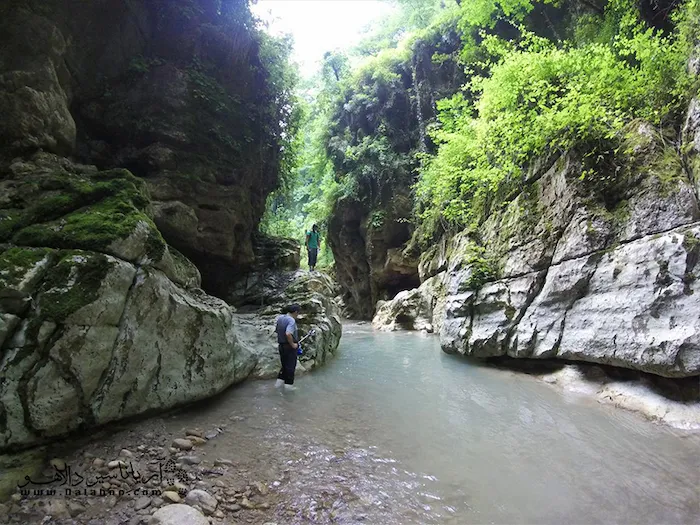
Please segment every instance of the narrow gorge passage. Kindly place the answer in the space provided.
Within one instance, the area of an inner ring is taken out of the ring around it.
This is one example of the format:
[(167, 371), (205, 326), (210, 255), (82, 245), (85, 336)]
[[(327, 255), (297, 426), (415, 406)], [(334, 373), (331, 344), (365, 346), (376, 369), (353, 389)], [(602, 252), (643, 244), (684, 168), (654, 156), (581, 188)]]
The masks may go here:
[[(158, 445), (166, 447), (192, 427), (208, 433), (219, 427), (223, 432), (188, 454), (202, 461), (184, 468), (203, 480), (203, 486), (217, 484), (243, 492), (248, 484), (254, 487), (249, 502), (258, 509), (239, 508), (232, 523), (449, 524), (482, 523), (693, 523), (697, 518), (700, 475), (700, 435), (651, 423), (638, 416), (570, 393), (562, 393), (530, 377), (481, 366), (441, 352), (436, 337), (404, 332), (375, 332), (368, 325), (346, 324), (338, 356), (323, 368), (298, 379), (299, 391), (285, 392), (275, 389), (273, 380), (249, 382), (180, 412), (123, 426), (121, 430), (104, 432), (93, 444), (86, 444), (63, 457), (77, 468), (81, 461), (92, 462), (91, 454), (110, 461), (122, 449)], [(72, 523), (125, 523), (133, 511), (129, 498), (104, 511), (97, 502)], [(21, 515), (10, 523), (21, 523)]]

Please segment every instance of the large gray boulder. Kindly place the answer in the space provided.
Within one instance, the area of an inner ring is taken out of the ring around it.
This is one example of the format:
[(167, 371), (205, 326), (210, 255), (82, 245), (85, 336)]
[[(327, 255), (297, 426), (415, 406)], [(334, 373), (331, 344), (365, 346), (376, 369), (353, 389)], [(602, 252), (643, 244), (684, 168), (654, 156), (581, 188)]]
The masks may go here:
[(69, 432), (157, 409), (163, 409), (210, 396), (247, 377), (255, 364), (255, 358), (238, 340), (234, 332), (233, 311), (226, 303), (195, 290), (187, 290), (174, 283), (157, 268), (139, 267), (111, 256), (93, 252), (44, 249), (10, 248), (0, 255), (0, 271), (3, 300), (0, 305), (5, 326), (2, 358), (0, 364), (4, 379), (0, 389), (0, 410), (4, 424), (0, 428), (0, 449), (34, 443)]
[(433, 313), (441, 311), (440, 299), (444, 297), (443, 289), (442, 274), (427, 279), (419, 288), (400, 292), (391, 301), (378, 301), (376, 311), (372, 323), (373, 327), (385, 331), (393, 331), (401, 329), (424, 331), (430, 333), (440, 329), (442, 323), (439, 315), (434, 320)]

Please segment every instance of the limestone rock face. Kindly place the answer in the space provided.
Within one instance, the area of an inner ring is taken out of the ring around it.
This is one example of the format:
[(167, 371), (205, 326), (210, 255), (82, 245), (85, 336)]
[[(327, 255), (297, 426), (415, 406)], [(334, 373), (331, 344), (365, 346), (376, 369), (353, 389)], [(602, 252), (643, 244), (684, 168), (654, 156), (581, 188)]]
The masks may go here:
[(64, 58), (67, 45), (66, 39), (57, 26), (51, 20), (33, 13), (21, 12), (5, 8), (0, 10), (3, 20), (0, 24), (3, 33), (0, 48), (0, 62), (3, 66), (0, 72), (0, 112), (3, 116), (0, 122), (0, 143), (7, 144), (11, 152), (19, 152), (29, 149), (40, 148), (57, 153), (70, 153), (76, 145), (76, 124), (68, 108), (70, 100), (62, 85), (67, 73)]
[(333, 282), (324, 274), (301, 271), (289, 272), (268, 271), (250, 274), (238, 283), (230, 292), (228, 299), (230, 303), (239, 306), (235, 315), (236, 331), (242, 344), (257, 356), (257, 364), (251, 375), (258, 378), (269, 378), (277, 376), (280, 365), (274, 323), (285, 305), (298, 303), (302, 309), (297, 320), (300, 338), (312, 329), (316, 329), (316, 335), (308, 339), (302, 344), (304, 353), (299, 359), (298, 370), (302, 372), (310, 370), (322, 364), (333, 355), (338, 346), (342, 331), (338, 306), (333, 298)]
[(104, 168), (126, 168), (146, 181), (153, 203), (153, 220), (168, 244), (183, 253), (204, 273), (203, 288), (216, 294), (220, 276), (244, 271), (254, 262), (253, 239), (268, 194), (276, 187), (280, 160), (279, 138), (281, 113), (266, 120), (258, 118), (261, 112), (283, 111), (260, 55), (259, 42), (253, 30), (247, 1), (231, 0), (219, 9), (217, 2), (198, 2), (195, 8), (189, 0), (162, 2), (143, 1), (11, 0), (0, 5), (0, 159), (10, 160), (40, 149)]
[(403, 248), (411, 234), (411, 227), (404, 219), (411, 214), (411, 204), (407, 188), (394, 188), (395, 193), (381, 207), (382, 211), (370, 215), (363, 204), (352, 199), (339, 199), (332, 212), (329, 228), (329, 243), (334, 253), (337, 278), (343, 290), (343, 300), (350, 315), (355, 318), (370, 319), (374, 311), (376, 301), (391, 298), (401, 290), (410, 289), (420, 284), (418, 276), (418, 260), (405, 254)]
[[(381, 305), (374, 320), (375, 326), (421, 328), (429, 318), (438, 329), (443, 351), (481, 357), (554, 358), (598, 363), (634, 369), (666, 377), (700, 376), (700, 297), (696, 278), (700, 244), (700, 214), (695, 190), (676, 152), (662, 146), (662, 141), (648, 125), (638, 121), (629, 126), (624, 144), (628, 162), (611, 188), (592, 187), (579, 178), (579, 164), (571, 154), (543, 164), (529, 174), (525, 190), (499, 212), (489, 218), (477, 236), (466, 232), (442, 240), (422, 256), (419, 268), (424, 281), (419, 289), (401, 293), (393, 301)], [(686, 132), (691, 135), (693, 118), (691, 114)]]
[(39, 442), (48, 438), (152, 410), (170, 407), (212, 395), (245, 378), (255, 365), (255, 359), (239, 342), (234, 332), (233, 311), (226, 303), (196, 291), (189, 291), (174, 283), (159, 269), (143, 267), (100, 253), (70, 250), (11, 248), (0, 254), (3, 294), (11, 290), (30, 299), (27, 308), (10, 317), (14, 330), (6, 332), (0, 366), (5, 379), (0, 387), (0, 411), (4, 415), (0, 433), (0, 449)]
[[(269, 77), (269, 64), (261, 62), (258, 36), (246, 0), (220, 2), (156, 1), (8, 0), (0, 5), (0, 314), (0, 452), (31, 446), (119, 419), (168, 408), (208, 397), (250, 376), (267, 352), (277, 352), (273, 343), (238, 338), (235, 310), (222, 299), (246, 270), (271, 273), (298, 269), (299, 245), (294, 241), (255, 236), (267, 195), (276, 187), (282, 150), (280, 142), (286, 104)], [(308, 368), (320, 363), (337, 347), (341, 328), (325, 281), (302, 282), (294, 276), (283, 283), (296, 291), (288, 296), (307, 306), (307, 319), (321, 334), (308, 348)]]

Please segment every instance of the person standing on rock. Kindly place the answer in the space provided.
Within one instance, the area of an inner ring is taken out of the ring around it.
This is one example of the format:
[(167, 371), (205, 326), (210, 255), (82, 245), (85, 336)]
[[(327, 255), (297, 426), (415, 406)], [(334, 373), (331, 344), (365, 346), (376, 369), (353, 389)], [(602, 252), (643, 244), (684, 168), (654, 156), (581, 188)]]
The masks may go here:
[(301, 309), (300, 305), (295, 304), (286, 307), (283, 314), (277, 318), (276, 325), (276, 329), (278, 345), (281, 363), (281, 368), (276, 382), (276, 386), (280, 386), (284, 385), (286, 389), (293, 390), (294, 376), (297, 362), (298, 338), (298, 333), (296, 320)]
[(306, 234), (305, 245), (307, 249), (308, 253), (308, 262), (310, 271), (314, 271), (316, 264), (318, 252), (320, 245), (320, 235), (318, 227), (316, 224), (314, 224), (311, 231), (307, 231)]

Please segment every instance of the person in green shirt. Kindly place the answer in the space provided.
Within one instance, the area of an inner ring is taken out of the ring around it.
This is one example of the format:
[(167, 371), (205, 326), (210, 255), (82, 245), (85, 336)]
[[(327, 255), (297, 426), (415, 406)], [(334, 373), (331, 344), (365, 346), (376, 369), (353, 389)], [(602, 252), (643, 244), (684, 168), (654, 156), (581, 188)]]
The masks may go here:
[(316, 264), (318, 252), (320, 245), (320, 234), (318, 230), (318, 226), (314, 224), (311, 231), (307, 231), (306, 234), (305, 246), (306, 246), (308, 254), (308, 262), (310, 271), (314, 271)]

